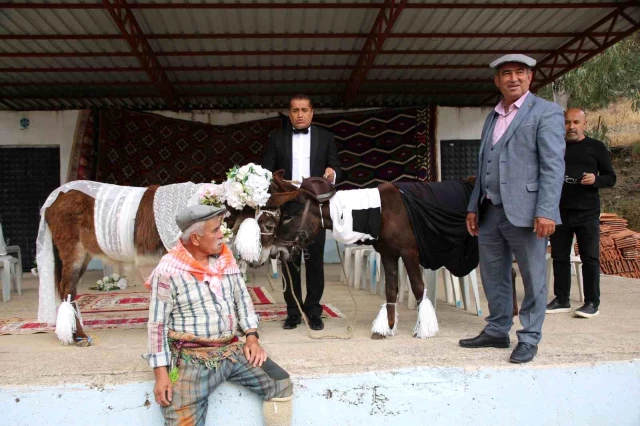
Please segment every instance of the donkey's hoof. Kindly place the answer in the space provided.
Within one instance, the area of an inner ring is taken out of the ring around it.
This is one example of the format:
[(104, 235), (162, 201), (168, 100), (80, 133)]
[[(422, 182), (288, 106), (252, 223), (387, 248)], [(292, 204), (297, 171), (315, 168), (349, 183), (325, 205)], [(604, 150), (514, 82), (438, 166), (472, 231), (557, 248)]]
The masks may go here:
[(376, 333), (373, 333), (371, 337), (372, 340), (381, 340), (387, 338), (385, 337), (387, 336)]
[(91, 337), (86, 337), (82, 338), (80, 337), (76, 337), (75, 345), (78, 347), (86, 347), (91, 346), (92, 341)]

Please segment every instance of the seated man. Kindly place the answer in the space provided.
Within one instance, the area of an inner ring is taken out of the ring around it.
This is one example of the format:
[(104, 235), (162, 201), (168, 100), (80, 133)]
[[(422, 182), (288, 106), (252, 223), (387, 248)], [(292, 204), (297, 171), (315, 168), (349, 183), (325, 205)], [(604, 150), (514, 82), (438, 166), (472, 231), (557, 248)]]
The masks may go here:
[[(154, 389), (155, 400), (161, 405), (166, 425), (205, 425), (209, 395), (226, 379), (247, 387), (262, 398), (266, 425), (289, 425), (291, 420), (292, 383), (287, 372), (270, 360), (258, 341), (257, 329), (259, 322), (246, 287), (231, 251), (222, 241), (223, 235), (220, 228), (225, 212), (225, 208), (203, 205), (196, 205), (182, 210), (177, 216), (176, 221), (182, 233), (176, 247), (164, 256), (150, 277), (152, 289), (148, 327), (148, 353), (144, 357), (154, 369), (156, 381)], [(238, 327), (244, 331), (247, 342), (241, 343), (235, 335)]]

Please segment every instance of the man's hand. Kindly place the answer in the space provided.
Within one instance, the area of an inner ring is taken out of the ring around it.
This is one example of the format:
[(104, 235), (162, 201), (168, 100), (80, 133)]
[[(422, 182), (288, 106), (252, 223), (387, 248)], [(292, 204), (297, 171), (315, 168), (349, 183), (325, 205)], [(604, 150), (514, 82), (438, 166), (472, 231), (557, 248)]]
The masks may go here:
[(467, 212), (466, 223), (468, 232), (473, 236), (478, 236), (479, 234), (479, 229), (477, 215), (476, 213), (469, 212), (468, 214)]
[(267, 358), (267, 353), (260, 345), (257, 338), (254, 336), (248, 336), (243, 350), (245, 356), (249, 362), (253, 367), (261, 367)]
[(543, 238), (548, 237), (555, 232), (555, 221), (546, 218), (540, 217), (536, 217), (534, 220), (534, 232), (536, 232), (538, 238)]
[(172, 384), (167, 371), (167, 367), (158, 367), (154, 369), (154, 372), (156, 379), (154, 390), (155, 401), (162, 406), (166, 407), (169, 406), (172, 400)]
[(579, 182), (583, 185), (593, 185), (595, 182), (596, 178), (595, 174), (591, 173), (584, 173), (583, 176), (582, 180)]
[(335, 172), (332, 168), (328, 167), (325, 170), (323, 177), (327, 179), (333, 183), (335, 178)]

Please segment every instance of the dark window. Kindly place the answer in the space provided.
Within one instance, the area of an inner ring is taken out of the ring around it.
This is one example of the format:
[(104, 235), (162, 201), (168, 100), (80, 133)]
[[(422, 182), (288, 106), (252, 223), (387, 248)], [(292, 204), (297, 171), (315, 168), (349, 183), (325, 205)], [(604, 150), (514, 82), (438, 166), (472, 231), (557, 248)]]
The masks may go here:
[(444, 140), (440, 142), (441, 158), (441, 180), (457, 180), (466, 178), (472, 175), (476, 175), (478, 166), (478, 156), (480, 140)]
[(19, 245), (21, 249), (24, 270), (27, 271), (33, 267), (36, 249), (36, 241), (40, 217), (39, 211), (50, 193), (60, 185), (60, 152), (58, 147), (32, 147), (26, 148), (0, 147), (0, 220), (2, 224), (6, 245)]

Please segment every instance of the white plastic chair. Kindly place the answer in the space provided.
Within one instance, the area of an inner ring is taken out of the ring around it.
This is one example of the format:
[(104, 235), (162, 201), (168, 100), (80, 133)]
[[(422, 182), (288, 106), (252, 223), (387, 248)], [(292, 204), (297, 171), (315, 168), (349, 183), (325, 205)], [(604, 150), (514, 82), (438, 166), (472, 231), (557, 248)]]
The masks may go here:
[[(4, 237), (1, 222), (0, 225), (0, 265), (2, 268), (2, 272), (1, 276), (2, 280), (2, 286), (3, 302), (10, 301), (11, 283), (12, 277), (14, 281), (14, 288), (20, 296), (21, 294), (22, 262), (20, 246), (7, 246)], [(11, 253), (17, 253), (17, 258), (9, 255)]]
[(378, 291), (378, 287), (381, 280), (380, 278), (381, 274), (381, 255), (373, 249), (370, 250), (364, 250), (362, 254), (363, 258), (362, 263), (362, 268), (359, 285), (360, 289), (367, 289), (367, 279), (369, 282), (370, 294), (376, 294)]
[[(426, 269), (422, 269), (422, 277), (427, 289), (427, 296), (435, 308), (437, 297), (437, 275), (440, 271), (442, 275), (445, 291), (445, 296), (448, 303), (454, 302), (457, 307), (464, 307), (465, 311), (471, 309), (469, 290), (469, 284), (470, 282), (474, 296), (477, 316), (482, 316), (478, 287), (478, 282), (475, 268), (467, 276), (460, 278), (454, 276), (445, 268), (441, 268), (436, 271)], [(399, 287), (398, 302), (402, 303), (404, 299), (404, 294), (407, 293), (408, 297), (408, 309), (416, 309), (417, 303), (414, 295), (410, 288), (410, 282), (403, 263), (400, 258), (398, 272)], [(460, 285), (460, 279), (462, 282), (462, 289)], [(462, 294), (462, 300), (459, 298)]]
[[(360, 284), (360, 278), (362, 270), (362, 262), (364, 255), (364, 251), (370, 250), (368, 251), (374, 250), (372, 246), (358, 245), (345, 246), (344, 255), (344, 272), (341, 271), (341, 282), (354, 287)], [(344, 273), (348, 274), (345, 277)]]
[(19, 263), (18, 259), (14, 257), (4, 255), (6, 256), (0, 256), (0, 267), (2, 267), (1, 280), (2, 278), (2, 292), (3, 302), (6, 302), (10, 300), (11, 290), (11, 282), (13, 278), (14, 288), (20, 296), (21, 294), (21, 274), (18, 274), (18, 270), (21, 270), (21, 267), (18, 267)]
[[(584, 302), (585, 299), (584, 294), (584, 287), (582, 271), (582, 264), (581, 257), (575, 254), (576, 239), (575, 234), (571, 245), (573, 252), (570, 256), (570, 262), (572, 270), (573, 275), (576, 275), (578, 286), (580, 302)], [(553, 277), (553, 260), (550, 254), (548, 252), (547, 257), (547, 283), (548, 291), (553, 291), (551, 286)]]

